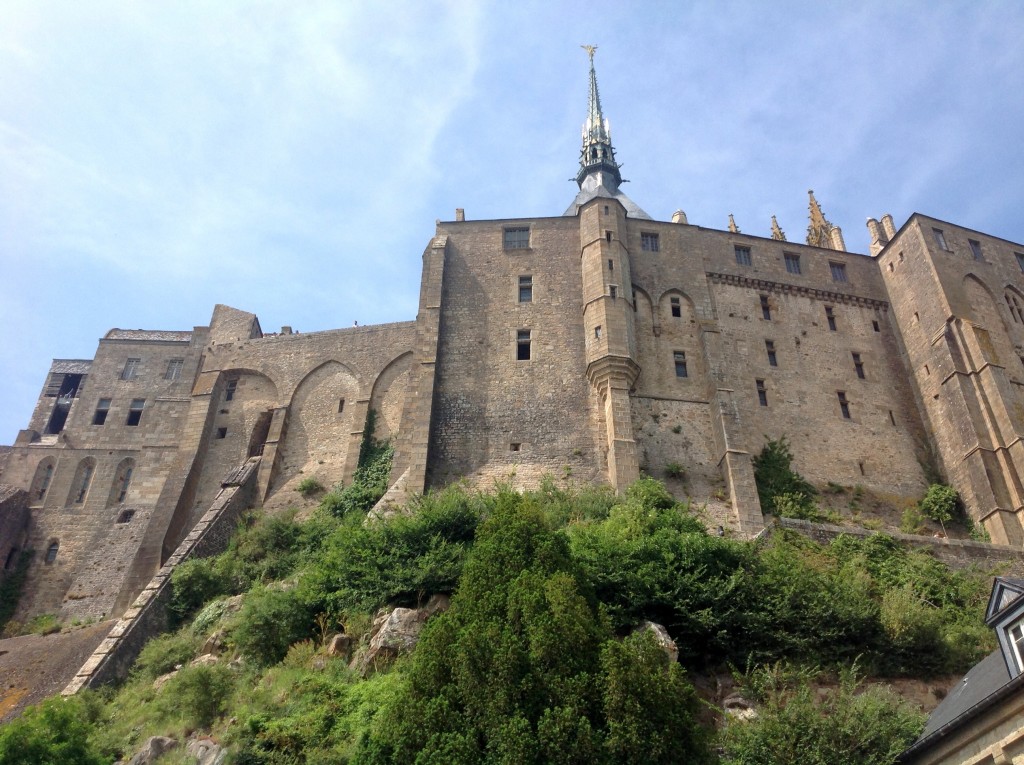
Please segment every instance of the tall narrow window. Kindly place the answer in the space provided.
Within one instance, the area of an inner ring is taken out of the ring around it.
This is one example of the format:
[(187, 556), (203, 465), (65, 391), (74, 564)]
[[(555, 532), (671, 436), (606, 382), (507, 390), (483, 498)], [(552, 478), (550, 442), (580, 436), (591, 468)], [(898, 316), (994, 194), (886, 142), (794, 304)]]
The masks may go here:
[(70, 496), (71, 503), (76, 504), (82, 504), (88, 495), (95, 468), (95, 461), (91, 458), (86, 458), (79, 463), (72, 486)]
[(847, 277), (845, 264), (841, 263), (830, 262), (830, 269), (832, 278), (834, 282), (841, 283), (847, 282)]
[(771, 313), (768, 296), (766, 295), (760, 295), (760, 304), (762, 312), (763, 319), (771, 321)]
[(101, 398), (98, 402), (93, 419), (92, 424), (97, 425), (104, 425), (108, 414), (112, 399), (108, 398)]
[(851, 419), (849, 404), (845, 391), (837, 391), (837, 394), (841, 412), (843, 418), (847, 419)]
[(675, 372), (676, 376), (682, 378), (688, 377), (687, 362), (685, 352), (680, 351), (676, 351), (673, 353)]
[(617, 299), (617, 285), (609, 285), (609, 295), (613, 300)]
[(756, 389), (760, 406), (767, 407), (768, 403), (765, 381), (761, 379), (756, 379)]
[(39, 501), (44, 498), (52, 478), (54, 467), (52, 463), (45, 465), (38, 490), (37, 488), (36, 497)]
[(512, 227), (503, 229), (503, 248), (507, 250), (524, 249), (529, 248), (529, 239), (530, 229), (527, 227)]
[(936, 241), (940, 249), (948, 251), (948, 247), (943, 231), (937, 228), (933, 228), (932, 230)]
[(225, 392), (224, 401), (232, 401), (234, 397), (237, 387), (238, 382), (235, 378), (227, 381), (225, 388)]
[(1024, 273), (1024, 254), (1020, 253), (1014, 253), (1019, 267)]
[(656, 252), (660, 250), (659, 235), (655, 233), (641, 233), (641, 250), (652, 252)]
[(854, 365), (856, 373), (859, 379), (865, 379), (864, 365), (860, 353), (853, 352), (852, 355)]
[(978, 261), (982, 261), (983, 259), (982, 249), (980, 241), (969, 239), (969, 243), (972, 254), (974, 260)]
[(769, 365), (776, 368), (778, 365), (776, 351), (773, 340), (766, 340), (765, 343), (767, 356)]
[(140, 362), (140, 358), (129, 358), (126, 362), (120, 377), (121, 380), (133, 380), (137, 375)]
[(873, 319), (872, 323), (873, 331), (876, 332), (880, 332), (880, 325), (878, 321)]
[(517, 360), (530, 360), (531, 356), (531, 330), (518, 330), (517, 335)]
[(145, 399), (133, 399), (130, 404), (128, 416), (126, 421), (126, 425), (131, 426), (136, 426), (140, 423), (145, 404)]
[(681, 306), (679, 297), (671, 297), (670, 300), (671, 316), (677, 318), (681, 317)]
[(45, 558), (45, 563), (50, 564), (56, 560), (59, 549), (59, 541), (53, 541), (49, 546)]
[(736, 245), (734, 248), (736, 263), (739, 265), (748, 267), (752, 265), (751, 251), (750, 247)]
[(594, 331), (595, 339), (600, 340), (602, 336), (602, 325), (596, 325)]
[(168, 363), (167, 369), (165, 373), (165, 380), (171, 381), (178, 380), (180, 377), (182, 372), (184, 360), (182, 359), (170, 359)]
[(825, 309), (826, 317), (828, 325), (830, 331), (837, 331), (836, 319), (834, 313), (834, 308), (831, 306), (826, 306)]
[(608, 259), (608, 268), (609, 272), (614, 271), (614, 263), (613, 259)]
[(43, 459), (37, 466), (34, 478), (31, 486), (30, 493), (31, 499), (37, 502), (42, 502), (46, 494), (52, 479), (54, 468), (54, 459), (49, 457)]
[(533, 286), (532, 275), (519, 275), (518, 300), (521, 303), (527, 303), (532, 302)]
[(800, 259), (798, 254), (784, 253), (784, 258), (787, 272), (793, 274), (801, 275)]
[(345, 398), (340, 398), (339, 401), (338, 410), (337, 410), (339, 414), (344, 412), (345, 402)]
[(108, 500), (107, 507), (125, 502), (130, 487), (135, 465), (134, 459), (130, 458), (126, 458), (118, 464)]

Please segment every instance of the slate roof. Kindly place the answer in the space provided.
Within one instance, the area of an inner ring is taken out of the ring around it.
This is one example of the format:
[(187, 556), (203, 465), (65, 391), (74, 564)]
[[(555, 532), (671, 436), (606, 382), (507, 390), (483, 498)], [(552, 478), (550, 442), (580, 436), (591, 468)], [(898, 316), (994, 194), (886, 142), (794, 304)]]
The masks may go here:
[(142, 330), (129, 330), (114, 328), (105, 335), (104, 339), (115, 340), (154, 341), (189, 342), (192, 336), (192, 331)]
[(92, 362), (91, 360), (70, 359), (54, 359), (51, 365), (50, 372), (58, 374), (88, 374), (90, 370)]

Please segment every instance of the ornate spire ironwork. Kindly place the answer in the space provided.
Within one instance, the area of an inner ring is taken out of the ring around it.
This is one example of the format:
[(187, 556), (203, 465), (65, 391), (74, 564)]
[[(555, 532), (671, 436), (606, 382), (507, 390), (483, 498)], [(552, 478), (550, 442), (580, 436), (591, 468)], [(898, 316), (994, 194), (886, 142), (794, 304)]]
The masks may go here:
[(594, 63), (594, 56), (597, 46), (583, 44), (582, 48), (587, 51), (590, 61), (588, 111), (587, 119), (582, 132), (582, 148), (580, 158), (580, 167), (576, 180), (581, 189), (585, 179), (592, 174), (601, 173), (600, 182), (612, 192), (622, 181), (611, 140), (609, 122), (603, 117)]
[(832, 225), (825, 217), (818, 202), (815, 197), (813, 190), (809, 190), (809, 222), (806, 241), (808, 245), (823, 248), (845, 251), (845, 245), (843, 241), (841, 230), (837, 227)]

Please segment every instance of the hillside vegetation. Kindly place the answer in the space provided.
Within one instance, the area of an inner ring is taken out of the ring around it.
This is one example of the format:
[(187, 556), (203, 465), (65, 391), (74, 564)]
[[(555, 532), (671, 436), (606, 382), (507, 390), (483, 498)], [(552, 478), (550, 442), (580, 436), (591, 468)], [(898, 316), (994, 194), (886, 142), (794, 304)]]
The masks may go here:
[[(42, 705), (0, 731), (0, 762), (106, 763), (130, 757), (150, 735), (210, 734), (230, 749), (232, 762), (247, 765), (429, 763), (755, 763), (810, 762), (887, 763), (917, 735), (924, 718), (881, 688), (860, 689), (858, 675), (927, 677), (966, 669), (994, 647), (981, 619), (990, 581), (978, 573), (952, 571), (924, 552), (906, 550), (887, 536), (840, 537), (827, 546), (782, 533), (753, 544), (707, 534), (699, 517), (652, 479), (641, 479), (622, 497), (597, 488), (567, 489), (548, 479), (538, 491), (519, 493), (504, 485), (487, 494), (456, 487), (414, 501), (408, 515), (366, 523), (365, 515), (389, 452), (369, 452), (355, 486), (327, 496), (305, 523), (288, 516), (250, 518), (221, 557), (184, 563), (173, 575), (176, 632), (150, 641), (123, 687)], [(342, 630), (364, 652), (373, 615), (384, 606), (418, 607), (438, 592), (452, 595), (450, 608), (427, 621), (416, 649), (388, 666), (361, 672), (324, 649), (331, 636)], [(730, 721), (699, 700), (687, 673), (737, 669), (746, 695), (759, 703), (760, 716), (752, 722)], [(672, 663), (648, 632), (634, 630), (647, 619), (663, 625), (679, 647), (679, 663)], [(839, 688), (822, 700), (809, 689), (821, 671), (840, 674)], [(210, 642), (224, 646), (216, 663), (189, 664)], [(188, 762), (174, 750), (160, 762)]]

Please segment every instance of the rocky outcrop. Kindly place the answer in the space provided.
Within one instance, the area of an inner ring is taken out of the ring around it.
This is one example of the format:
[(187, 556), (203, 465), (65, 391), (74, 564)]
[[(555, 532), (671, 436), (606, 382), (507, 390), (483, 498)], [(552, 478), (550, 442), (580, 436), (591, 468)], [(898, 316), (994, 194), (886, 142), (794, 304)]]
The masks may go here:
[(678, 648), (675, 642), (669, 635), (665, 627), (657, 623), (650, 621), (644, 621), (637, 627), (636, 632), (649, 632), (654, 638), (656, 642), (665, 653), (670, 663), (674, 663), (678, 661)]
[(212, 739), (207, 737), (191, 738), (186, 745), (186, 753), (197, 760), (195, 765), (223, 765), (227, 757), (227, 750), (222, 747)]
[(424, 624), (432, 617), (448, 608), (450, 601), (447, 595), (434, 595), (421, 609), (398, 608), (381, 610), (373, 621), (368, 650), (353, 661), (351, 666), (367, 676), (378, 668), (386, 665), (402, 654), (409, 652), (415, 647)]
[(126, 765), (150, 765), (155, 762), (166, 752), (176, 747), (178, 742), (175, 739), (166, 737), (155, 736), (148, 739), (143, 746), (132, 758)]

